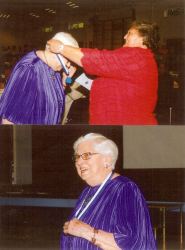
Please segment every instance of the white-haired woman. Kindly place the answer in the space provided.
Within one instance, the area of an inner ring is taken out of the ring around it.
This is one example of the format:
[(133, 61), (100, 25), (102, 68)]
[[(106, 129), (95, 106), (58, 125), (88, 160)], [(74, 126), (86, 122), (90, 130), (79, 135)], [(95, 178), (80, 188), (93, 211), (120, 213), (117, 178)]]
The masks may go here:
[(91, 250), (99, 249), (112, 250), (122, 249), (125, 250), (154, 250), (156, 247), (151, 225), (149, 214), (144, 197), (141, 193), (136, 184), (127, 178), (114, 172), (115, 165), (118, 155), (118, 149), (115, 143), (101, 134), (91, 133), (79, 138), (74, 144), (74, 157), (76, 169), (78, 174), (88, 185), (81, 194), (73, 211), (69, 219), (63, 226), (63, 232), (61, 236), (61, 242), (60, 246), (62, 250)]
[[(62, 66), (60, 57), (54, 53), (50, 52), (46, 46), (45, 50), (32, 51), (28, 53), (19, 60), (14, 67), (7, 83), (6, 87), (0, 100), (0, 120), (1, 124), (31, 124), (54, 125), (60, 123), (64, 109), (65, 101), (64, 89), (62, 83), (61, 76), (59, 72), (63, 68)], [(78, 47), (78, 43), (69, 33), (59, 32), (53, 38), (67, 45)], [(68, 69), (70, 77), (75, 73), (75, 67), (71, 65), (69, 61), (65, 58), (63, 58), (64, 64)], [(63, 72), (63, 78), (66, 79), (67, 77)]]

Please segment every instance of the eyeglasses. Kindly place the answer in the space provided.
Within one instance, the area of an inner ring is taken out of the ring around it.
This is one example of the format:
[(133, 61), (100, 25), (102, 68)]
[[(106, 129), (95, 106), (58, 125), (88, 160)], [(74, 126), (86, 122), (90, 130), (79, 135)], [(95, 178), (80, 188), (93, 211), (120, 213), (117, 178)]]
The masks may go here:
[(74, 162), (78, 161), (80, 158), (84, 160), (88, 160), (91, 159), (92, 156), (100, 153), (84, 152), (86, 153), (80, 154), (75, 154), (73, 157)]

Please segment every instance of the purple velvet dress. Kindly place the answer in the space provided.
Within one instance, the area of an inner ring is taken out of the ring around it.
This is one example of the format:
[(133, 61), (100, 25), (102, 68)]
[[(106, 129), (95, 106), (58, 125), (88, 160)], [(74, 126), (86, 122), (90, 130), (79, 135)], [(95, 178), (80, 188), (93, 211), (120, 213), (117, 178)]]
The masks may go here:
[[(134, 183), (127, 178), (122, 176), (119, 176), (109, 181), (102, 192), (97, 197), (80, 219), (91, 226), (114, 234), (115, 241), (120, 249), (127, 250), (155, 250), (156, 246), (151, 225), (149, 213), (145, 200), (143, 196), (135, 183)], [(83, 238), (62, 234), (60, 246), (62, 250), (67, 250), (71, 249), (76, 250), (91, 250), (100, 249), (90, 242)], [(81, 195), (71, 216), (70, 219), (74, 217), (75, 213), (83, 202), (90, 190), (91, 194), (95, 193), (98, 188), (97, 186), (95, 187), (89, 187), (85, 188)]]
[(59, 124), (64, 110), (65, 97), (63, 88), (61, 84), (61, 77), (59, 72), (56, 72), (46, 64), (37, 56), (35, 51), (31, 51), (22, 58), (15, 66), (11, 74), (7, 84), (3, 93), (0, 99), (0, 121), (3, 117), (16, 124), (33, 124), (52, 125)]

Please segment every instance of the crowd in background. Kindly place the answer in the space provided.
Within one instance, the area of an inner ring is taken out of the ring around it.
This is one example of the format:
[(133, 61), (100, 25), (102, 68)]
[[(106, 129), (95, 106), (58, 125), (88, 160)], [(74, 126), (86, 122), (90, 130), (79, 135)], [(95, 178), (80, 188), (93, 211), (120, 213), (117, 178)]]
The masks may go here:
[(158, 100), (157, 105), (155, 110), (159, 124), (184, 124), (185, 120), (184, 107), (184, 84), (185, 86), (184, 77), (184, 51), (178, 48), (176, 49), (172, 46), (168, 48), (164, 44), (159, 48), (157, 61), (158, 63), (159, 78), (158, 95)]
[(25, 44), (26, 45), (20, 46), (15, 46), (17, 45), (9, 46), (4, 46), (0, 47), (0, 88), (1, 90), (4, 89), (7, 80), (10, 74), (11, 70), (17, 61), (25, 54), (33, 49), (33, 46)]

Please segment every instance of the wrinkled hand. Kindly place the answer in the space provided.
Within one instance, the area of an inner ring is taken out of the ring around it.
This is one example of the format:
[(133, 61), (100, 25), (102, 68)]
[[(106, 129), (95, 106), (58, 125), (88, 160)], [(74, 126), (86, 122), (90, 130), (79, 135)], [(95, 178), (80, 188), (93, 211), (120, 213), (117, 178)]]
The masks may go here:
[(60, 41), (58, 40), (52, 39), (48, 41), (47, 42), (47, 46), (46, 44), (47, 50), (48, 48), (51, 52), (56, 53), (60, 53), (61, 48), (61, 44), (62, 45), (64, 44)]
[(86, 238), (86, 235), (91, 234), (93, 231), (92, 227), (89, 225), (77, 219), (73, 219), (70, 221), (65, 222), (64, 227), (63, 225), (63, 230), (65, 234), (69, 234), (74, 236)]

